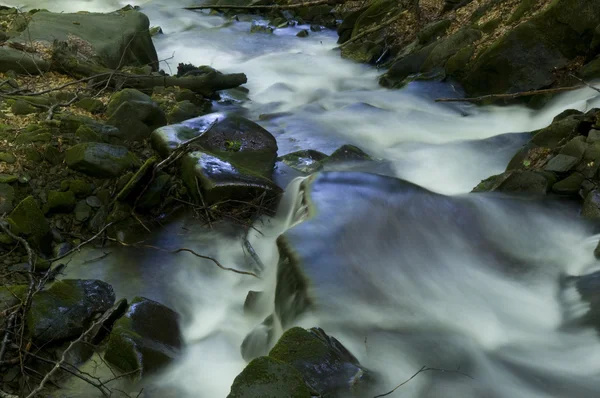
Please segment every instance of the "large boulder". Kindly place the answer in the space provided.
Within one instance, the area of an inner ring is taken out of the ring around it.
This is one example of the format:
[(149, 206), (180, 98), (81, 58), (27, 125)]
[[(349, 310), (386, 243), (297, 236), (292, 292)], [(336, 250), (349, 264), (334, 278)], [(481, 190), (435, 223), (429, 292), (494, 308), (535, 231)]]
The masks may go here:
[(148, 138), (153, 130), (167, 124), (167, 118), (163, 110), (147, 95), (135, 89), (125, 89), (112, 96), (107, 108), (108, 124), (117, 127), (120, 133), (119, 137), (123, 140), (140, 140)]
[[(149, 20), (143, 13), (133, 10), (105, 14), (95, 13), (53, 13), (42, 11), (33, 14), (27, 28), (23, 30), (21, 34), (8, 41), (29, 45), (33, 42), (51, 47), (55, 40), (67, 42), (85, 56), (110, 69), (115, 69), (125, 66), (139, 66), (150, 65), (154, 71), (158, 71), (158, 57), (149, 33)], [(23, 57), (28, 65), (29, 56)]]
[(134, 378), (140, 378), (156, 372), (162, 369), (178, 356), (183, 345), (183, 339), (179, 324), (179, 316), (176, 312), (157, 302), (141, 297), (137, 297), (132, 300), (129, 308), (123, 317), (116, 321), (111, 332), (104, 357), (106, 361), (125, 373), (137, 372)]
[(101, 143), (88, 142), (76, 145), (67, 150), (65, 159), (69, 168), (94, 177), (105, 178), (112, 178), (120, 176), (126, 171), (134, 167), (139, 164), (139, 160), (125, 147)]
[(63, 280), (54, 283), (50, 288), (36, 294), (26, 317), (26, 326), (31, 339), (39, 343), (60, 342), (67, 339), (79, 337), (91, 324), (97, 315), (102, 314), (112, 307), (115, 301), (115, 295), (111, 285), (98, 280)]

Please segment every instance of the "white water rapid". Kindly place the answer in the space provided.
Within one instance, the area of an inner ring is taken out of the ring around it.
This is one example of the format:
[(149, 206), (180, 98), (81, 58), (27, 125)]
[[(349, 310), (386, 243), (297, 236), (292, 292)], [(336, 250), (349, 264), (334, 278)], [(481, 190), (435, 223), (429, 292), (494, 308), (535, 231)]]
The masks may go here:
[[(593, 328), (562, 328), (565, 306), (571, 315), (586, 310), (574, 291), (561, 296), (557, 280), (561, 274), (581, 275), (600, 269), (592, 253), (599, 237), (566, 206), (517, 200), (505, 201), (489, 195), (466, 195), (480, 180), (503, 171), (509, 159), (526, 139), (521, 133), (544, 127), (561, 111), (571, 108), (586, 110), (600, 105), (596, 92), (587, 89), (563, 95), (539, 112), (520, 107), (481, 107), (435, 103), (437, 97), (461, 95), (450, 85), (439, 83), (414, 83), (401, 90), (386, 90), (377, 85), (378, 70), (341, 59), (335, 48), (336, 32), (313, 32), (306, 38), (295, 37), (304, 26), (276, 30), (274, 35), (249, 34), (252, 17), (240, 16), (240, 21), (180, 9), (193, 0), (154, 0), (138, 3), (154, 25), (162, 27), (164, 34), (154, 38), (165, 71), (175, 70), (178, 62), (212, 66), (224, 72), (242, 72), (248, 75), (248, 97), (233, 89), (218, 106), (224, 109), (242, 107), (247, 114), (277, 137), (280, 155), (304, 148), (330, 153), (342, 144), (353, 144), (385, 162), (385, 172), (434, 192), (405, 203), (388, 193), (386, 184), (363, 187), (361, 177), (332, 188), (333, 182), (320, 182), (317, 198), (320, 215), (292, 234), (315, 259), (307, 272), (315, 281), (314, 293), (324, 305), (296, 322), (303, 327), (319, 326), (342, 342), (365, 366), (380, 375), (385, 393), (424, 366), (458, 370), (469, 375), (434, 372), (422, 374), (396, 392), (392, 397), (447, 398), (479, 397), (484, 398), (593, 397), (600, 391), (600, 339)], [(68, 269), (70, 277), (98, 278), (112, 284), (119, 297), (142, 295), (169, 305), (183, 315), (187, 347), (182, 359), (156, 380), (164, 396), (203, 398), (227, 397), (233, 379), (246, 366), (239, 352), (242, 340), (269, 312), (253, 318), (243, 314), (243, 304), (248, 290), (262, 290), (273, 296), (278, 255), (274, 240), (294, 223), (301, 180), (292, 181), (277, 218), (256, 224), (263, 234), (251, 233), (249, 239), (267, 269), (261, 281), (215, 269), (212, 263), (181, 254), (176, 256), (123, 248), (113, 250), (105, 260)], [(158, 231), (149, 243), (167, 247), (188, 247), (236, 268), (246, 268), (250, 261), (237, 234), (225, 226), (209, 232), (185, 218)], [(111, 11), (127, 3), (114, 0), (5, 0), (0, 3), (61, 11)], [(498, 251), (532, 267), (515, 273), (499, 270), (493, 253), (473, 249), (480, 240), (489, 240)], [(99, 257), (103, 250), (83, 252), (81, 259)], [(277, 179), (286, 183), (293, 179), (281, 168)], [(72, 396), (92, 396), (93, 391), (74, 391)]]

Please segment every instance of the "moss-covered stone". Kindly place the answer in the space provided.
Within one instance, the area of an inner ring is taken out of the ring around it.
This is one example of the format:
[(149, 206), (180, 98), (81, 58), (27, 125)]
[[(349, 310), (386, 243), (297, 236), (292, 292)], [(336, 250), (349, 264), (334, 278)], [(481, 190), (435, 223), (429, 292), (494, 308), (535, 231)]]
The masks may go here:
[(162, 369), (178, 356), (183, 345), (183, 341), (179, 325), (179, 314), (157, 302), (141, 297), (135, 297), (132, 301), (128, 311), (114, 324), (104, 356), (106, 361), (124, 372), (140, 372), (131, 376), (135, 378), (140, 378), (158, 371)]
[(417, 35), (418, 42), (422, 45), (426, 45), (436, 40), (439, 36), (443, 35), (453, 22), (449, 19), (444, 19), (432, 22), (424, 27)]
[(113, 95), (108, 105), (106, 114), (109, 116), (108, 124), (117, 127), (120, 132), (120, 137), (124, 140), (138, 140), (148, 138), (153, 130), (162, 126), (166, 125), (168, 121), (164, 112), (149, 96), (135, 89), (125, 89)]
[(557, 194), (564, 195), (577, 195), (581, 186), (585, 179), (584, 175), (580, 173), (573, 173), (564, 179), (556, 183), (552, 187), (552, 191)]
[(16, 175), (8, 174), (4, 174), (0, 173), (0, 183), (9, 184), (18, 181), (19, 177)]
[(13, 101), (11, 105), (11, 112), (16, 115), (26, 115), (36, 113), (43, 111), (43, 109), (36, 107), (29, 103), (24, 100), (18, 99), (20, 100)]
[(13, 187), (7, 184), (0, 183), (0, 214), (5, 214), (11, 212), (13, 209), (13, 202), (15, 194)]
[(309, 398), (312, 396), (310, 391), (303, 381), (300, 373), (292, 367), (281, 361), (268, 357), (259, 357), (250, 362), (241, 374), (236, 377), (231, 388), (231, 391), (227, 398)]
[(80, 198), (88, 196), (92, 193), (92, 187), (90, 183), (80, 179), (75, 179), (77, 180), (72, 180), (68, 181), (68, 188), (65, 188), (72, 192), (77, 198)]
[(33, 196), (28, 196), (19, 203), (9, 216), (8, 220), (15, 234), (24, 236), (27, 240), (31, 242), (35, 248), (45, 253), (51, 253), (51, 245), (52, 239), (48, 223)]
[(600, 194), (597, 190), (592, 190), (586, 197), (582, 209), (582, 215), (584, 218), (596, 221), (600, 220)]
[(538, 146), (553, 149), (562, 143), (566, 143), (570, 137), (576, 134), (575, 130), (580, 123), (580, 121), (576, 114), (560, 120), (541, 130), (534, 132), (534, 137), (529, 142)]
[(167, 189), (171, 180), (171, 176), (166, 173), (160, 173), (155, 177), (139, 200), (137, 204), (137, 208), (143, 210), (147, 211), (156, 209), (158, 207), (162, 204), (163, 194)]
[(304, 29), (300, 31), (296, 34), (296, 36), (302, 38), (307, 37), (311, 34), (310, 33), (307, 29)]
[(183, 100), (185, 101), (180, 101), (171, 109), (167, 115), (167, 119), (169, 124), (173, 124), (182, 122), (189, 119), (199, 116), (204, 112), (189, 100)]
[(26, 143), (33, 143), (38, 142), (43, 143), (51, 141), (52, 137), (52, 134), (49, 129), (36, 127), (34, 130), (24, 132), (18, 135), (15, 141), (16, 142), (21, 144)]
[(105, 178), (112, 178), (117, 177), (139, 164), (139, 160), (130, 152), (125, 147), (100, 143), (82, 143), (72, 147), (67, 151), (65, 159), (68, 167), (72, 169), (94, 177)]
[(77, 102), (73, 105), (76, 107), (82, 109), (91, 113), (96, 114), (104, 112), (105, 106), (103, 102), (97, 99), (91, 98), (85, 98)]
[(262, 33), (271, 34), (276, 30), (272, 27), (268, 25), (263, 24), (256, 21), (255, 21), (251, 23), (250, 33)]
[(321, 161), (327, 158), (327, 155), (315, 150), (303, 150), (284, 155), (278, 159), (293, 169), (306, 174), (310, 174), (321, 169), (322, 167)]
[(71, 338), (79, 336), (98, 314), (101, 314), (111, 308), (115, 301), (115, 295), (111, 286), (104, 282), (96, 280), (63, 280), (54, 283), (50, 288), (35, 295), (34, 299), (26, 317), (26, 327), (30, 338), (39, 343), (59, 342)]
[(361, 367), (357, 359), (335, 338), (326, 334), (322, 329), (314, 328), (307, 330), (295, 326), (285, 332), (270, 352), (269, 357), (291, 365), (300, 373), (308, 385), (322, 396), (334, 396), (363, 397), (366, 392), (365, 388), (370, 378), (368, 371)]
[(11, 153), (7, 152), (0, 152), (0, 162), (4, 162), (9, 164), (13, 164), (15, 163), (17, 159), (15, 155)]
[(76, 202), (75, 194), (71, 191), (62, 192), (58, 191), (49, 191), (47, 196), (48, 198), (46, 205), (44, 207), (45, 213), (69, 213), (74, 209)]
[(59, 149), (54, 146), (50, 145), (48, 145), (45, 149), (43, 155), (45, 160), (52, 165), (56, 166), (60, 164), (64, 159), (64, 155)]
[(79, 138), (80, 142), (84, 143), (89, 142), (99, 142), (97, 143), (105, 142), (101, 136), (88, 126), (82, 124), (77, 130), (75, 134)]

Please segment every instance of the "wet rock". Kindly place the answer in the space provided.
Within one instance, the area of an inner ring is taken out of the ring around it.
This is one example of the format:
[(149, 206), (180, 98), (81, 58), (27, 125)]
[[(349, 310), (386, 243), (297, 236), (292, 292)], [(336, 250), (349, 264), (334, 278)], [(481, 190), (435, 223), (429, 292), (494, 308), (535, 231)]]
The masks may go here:
[(327, 155), (315, 150), (303, 150), (284, 155), (278, 159), (293, 169), (303, 173), (310, 174), (319, 170), (322, 168), (321, 161), (327, 158)]
[(129, 169), (140, 163), (135, 156), (124, 147), (107, 144), (97, 143), (82, 143), (72, 147), (67, 151), (65, 160), (69, 168), (74, 170), (95, 177), (104, 178), (112, 178), (117, 177)]
[(562, 155), (572, 156), (572, 157), (576, 158), (578, 163), (581, 161), (584, 155), (587, 148), (586, 142), (586, 138), (582, 136), (578, 136), (569, 141), (559, 152)]
[(270, 178), (277, 156), (277, 143), (275, 139), (269, 132), (250, 120), (234, 115), (228, 115), (221, 113), (214, 113), (186, 121), (180, 124), (168, 126), (158, 129), (152, 133), (151, 140), (152, 146), (164, 158), (183, 142), (192, 138), (206, 130), (215, 120), (219, 120), (216, 125), (201, 138), (194, 142), (205, 152), (226, 160), (236, 166)]
[(57, 244), (53, 249), (53, 258), (60, 257), (61, 257), (67, 254), (72, 248), (71, 244), (70, 244), (66, 242), (64, 242)]
[(300, 31), (296, 34), (296, 36), (301, 38), (308, 37), (310, 33), (309, 32), (308, 30), (304, 29)]
[(81, 200), (83, 201), (78, 201), (76, 205), (74, 210), (75, 216), (75, 220), (80, 223), (84, 222), (90, 218), (92, 212), (92, 208), (87, 204), (85, 200)]
[(418, 42), (422, 45), (427, 45), (438, 38), (445, 33), (450, 26), (452, 22), (450, 19), (442, 19), (444, 20), (436, 21), (432, 22), (425, 26), (417, 35)]
[(162, 34), (163, 34), (162, 28), (159, 26), (154, 26), (156, 27), (151, 27), (149, 30), (149, 32), (152, 38), (153, 37)]
[(525, 170), (521, 171), (511, 171), (495, 176), (493, 176), (481, 182), (472, 192), (485, 192), (496, 191), (508, 193), (518, 193), (544, 195), (548, 192), (556, 181), (554, 177), (549, 173)]
[(368, 372), (361, 366), (356, 358), (335, 338), (326, 334), (322, 329), (314, 328), (307, 330), (295, 327), (285, 332), (270, 352), (269, 357), (279, 360), (292, 366), (300, 373), (307, 384), (321, 396), (350, 396), (359, 397), (363, 393), (369, 378)]
[(47, 202), (44, 206), (44, 211), (47, 213), (69, 213), (75, 208), (76, 202), (75, 194), (71, 191), (62, 192), (58, 191), (49, 191), (48, 193)]
[(159, 173), (155, 178), (150, 184), (147, 189), (140, 199), (137, 204), (137, 208), (143, 210), (149, 211), (157, 208), (162, 204), (163, 194), (167, 189), (171, 180), (171, 176), (165, 173)]
[(79, 138), (80, 142), (84, 143), (91, 142), (97, 142), (99, 143), (104, 142), (104, 139), (90, 127), (85, 125), (81, 125), (77, 130), (75, 134)]
[(178, 356), (183, 345), (183, 341), (179, 325), (179, 317), (177, 313), (157, 302), (145, 298), (137, 297), (132, 300), (130, 307), (123, 317), (116, 322), (110, 335), (104, 358), (108, 362), (124, 372), (132, 372), (139, 370), (137, 377), (144, 377), (162, 369)]
[(102, 14), (98, 13), (61, 13), (39, 12), (32, 15), (26, 30), (9, 41), (25, 44), (33, 42), (41, 42), (51, 45), (55, 40), (69, 42), (83, 55), (98, 62), (104, 66), (113, 69), (131, 65), (136, 66), (151, 65), (154, 71), (158, 70), (158, 58), (149, 33), (149, 20), (145, 15), (134, 10)]
[(593, 144), (600, 141), (600, 130), (592, 129), (589, 133), (587, 138), (587, 142), (591, 144)]
[(575, 130), (580, 123), (580, 119), (575, 115), (574, 116), (570, 116), (551, 124), (551, 125), (535, 133), (534, 136), (530, 142), (538, 146), (550, 148), (552, 149), (557, 147), (562, 141), (568, 139), (572, 134), (573, 136)]
[(85, 98), (81, 100), (74, 103), (75, 107), (82, 109), (93, 114), (103, 113), (105, 109), (105, 106), (103, 102), (97, 99), (91, 98)]
[(271, 34), (274, 32), (274, 28), (264, 24), (262, 24), (256, 21), (253, 21), (251, 25), (250, 32), (251, 33), (264, 33)]
[(61, 190), (68, 190), (72, 192), (78, 198), (86, 197), (92, 193), (92, 188), (91, 184), (85, 181), (80, 179), (75, 179), (77, 180), (64, 181), (64, 187), (61, 182)]
[(50, 228), (46, 219), (37, 204), (33, 196), (28, 196), (20, 202), (14, 210), (10, 214), (7, 220), (11, 225), (12, 230), (15, 234), (24, 236), (36, 249), (44, 253), (51, 253), (51, 246), (52, 238)]
[(292, 367), (281, 361), (268, 357), (260, 357), (249, 363), (241, 374), (236, 377), (231, 388), (231, 391), (227, 398), (254, 398), (258, 397), (271, 398), (309, 398), (312, 396), (311, 392), (304, 382), (300, 373)]
[(262, 297), (264, 297), (264, 293), (257, 291), (249, 291), (245, 300), (244, 305), (244, 314), (254, 314), (260, 312), (259, 303)]
[(39, 343), (59, 342), (81, 335), (97, 315), (103, 313), (112, 307), (115, 301), (115, 295), (111, 286), (104, 282), (96, 280), (62, 280), (54, 283), (50, 288), (35, 295), (34, 299), (26, 317), (26, 324), (29, 335), (33, 340)]
[(0, 214), (5, 214), (11, 212), (14, 208), (13, 204), (14, 196), (14, 188), (8, 184), (0, 183)]
[(325, 165), (326, 164), (336, 162), (368, 161), (373, 159), (369, 155), (356, 146), (350, 145), (343, 145), (343, 146), (334, 151), (328, 158), (323, 160), (321, 163)]
[(14, 154), (6, 152), (0, 152), (0, 162), (4, 162), (10, 164), (14, 164), (16, 161), (17, 160)]
[(107, 224), (107, 219), (109, 215), (109, 209), (105, 206), (101, 206), (90, 220), (88, 224), (91, 231), (98, 232)]
[(107, 107), (107, 114), (109, 117), (108, 124), (117, 127), (119, 130), (121, 139), (134, 141), (148, 138), (153, 130), (167, 124), (167, 118), (162, 109), (147, 95), (135, 89), (125, 89), (113, 95)]
[[(264, 204), (271, 203), (282, 193), (282, 189), (268, 179), (237, 166), (223, 159), (201, 152), (193, 152), (183, 157), (181, 165), (181, 174), (188, 191), (199, 203), (203, 201), (208, 205), (210, 205), (232, 199), (243, 202), (249, 202), (265, 195)], [(198, 188), (201, 192), (203, 198), (199, 198)]]

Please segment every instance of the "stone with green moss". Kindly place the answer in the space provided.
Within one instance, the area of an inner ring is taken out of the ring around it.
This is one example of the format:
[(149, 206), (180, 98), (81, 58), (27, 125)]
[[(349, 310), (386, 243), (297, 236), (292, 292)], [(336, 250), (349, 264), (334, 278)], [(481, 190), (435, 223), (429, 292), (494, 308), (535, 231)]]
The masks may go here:
[(11, 105), (11, 112), (15, 115), (26, 115), (36, 113), (43, 111), (43, 109), (35, 106), (29, 103), (24, 100), (18, 99), (20, 100), (13, 101)]
[(202, 109), (199, 108), (189, 100), (184, 100), (178, 102), (169, 112), (167, 115), (167, 119), (169, 124), (173, 124), (182, 122), (189, 119), (202, 115)]
[(47, 290), (37, 293), (34, 297), (31, 307), (26, 316), (26, 326), (29, 337), (38, 343), (47, 343), (54, 342), (58, 343), (67, 339), (80, 336), (91, 323), (95, 317), (111, 308), (115, 301), (115, 295), (111, 286), (103, 281), (95, 280), (62, 280), (54, 283)]
[(120, 130), (120, 139), (131, 141), (144, 139), (148, 137), (153, 130), (167, 124), (167, 118), (164, 112), (157, 103), (153, 101), (151, 97), (135, 89), (125, 89), (113, 95), (108, 105), (106, 114), (109, 116), (108, 124), (115, 126)]
[(580, 123), (580, 119), (576, 114), (557, 121), (545, 128), (534, 132), (534, 136), (530, 141), (530, 143), (542, 147), (553, 149), (562, 143), (566, 143), (566, 140), (575, 135), (575, 130)]
[(57, 165), (61, 163), (64, 159), (64, 155), (59, 149), (54, 146), (50, 145), (48, 145), (44, 151), (44, 159), (52, 165)]
[(152, 210), (161, 205), (164, 193), (167, 189), (171, 180), (171, 176), (166, 173), (159, 173), (150, 184), (147, 189), (141, 197), (137, 204), (137, 208), (144, 210)]
[(293, 169), (306, 174), (311, 174), (321, 169), (323, 165), (319, 162), (329, 157), (325, 154), (314, 150), (303, 150), (284, 155), (278, 159)]
[(445, 33), (452, 23), (451, 19), (443, 19), (441, 20), (432, 22), (427, 25), (417, 33), (417, 39), (421, 45), (425, 45), (429, 44)]
[(231, 391), (227, 398), (311, 398), (311, 392), (304, 382), (301, 375), (297, 370), (283, 362), (269, 357), (259, 357), (250, 362), (243, 371), (243, 372), (236, 377), (231, 388)]
[(552, 187), (552, 191), (557, 194), (564, 195), (569, 195), (573, 196), (578, 194), (582, 184), (585, 180), (585, 176), (580, 173), (573, 173), (564, 179), (556, 183)]
[(52, 140), (52, 134), (49, 129), (37, 127), (33, 130), (24, 132), (18, 135), (15, 140), (16, 143), (23, 143), (48, 142)]
[(85, 98), (81, 100), (74, 103), (74, 106), (94, 114), (102, 113), (104, 111), (105, 107), (104, 103), (98, 99), (90, 98)]
[(89, 196), (92, 192), (92, 187), (90, 183), (80, 179), (75, 179), (77, 180), (72, 180), (68, 181), (68, 187), (67, 189), (71, 191), (78, 198)]
[(13, 306), (19, 304), (19, 300), (24, 299), (27, 293), (28, 289), (28, 285), (2, 285), (0, 288), (0, 312)]
[(18, 176), (10, 174), (6, 174), (0, 173), (0, 183), (9, 184), (18, 181)]
[(104, 356), (107, 362), (123, 372), (134, 372), (131, 378), (138, 379), (153, 374), (162, 369), (180, 355), (180, 351), (183, 345), (183, 340), (179, 325), (179, 315), (169, 308), (157, 302), (141, 297), (136, 297), (132, 301), (128, 310), (123, 317), (116, 321), (113, 327)]
[(4, 162), (9, 164), (13, 164), (15, 163), (17, 159), (15, 155), (11, 153), (7, 152), (0, 152), (0, 162)]
[(369, 372), (361, 366), (357, 359), (335, 338), (326, 334), (321, 328), (306, 329), (295, 327), (285, 332), (270, 352), (269, 357), (281, 361), (294, 367), (302, 376), (308, 385), (322, 396), (337, 396), (360, 397), (369, 381), (370, 377)]
[(100, 143), (105, 142), (101, 136), (88, 126), (82, 124), (77, 130), (75, 134), (79, 138), (80, 142), (84, 143), (89, 142), (96, 142)]
[(76, 145), (67, 150), (65, 159), (69, 168), (93, 177), (104, 178), (112, 178), (120, 176), (129, 169), (133, 168), (140, 163), (135, 155), (130, 152), (125, 147), (107, 144), (90, 142)]
[(44, 207), (45, 213), (69, 213), (74, 209), (76, 202), (75, 194), (71, 191), (64, 191), (66, 192), (56, 191), (53, 190), (48, 192), (47, 198), (47, 202)]
[(50, 228), (47, 221), (39, 207), (33, 196), (28, 196), (20, 202), (10, 214), (7, 220), (11, 225), (12, 230), (15, 234), (24, 236), (28, 241), (32, 243), (35, 248), (45, 253), (51, 253), (51, 246), (52, 238)]
[(8, 184), (0, 183), (0, 214), (4, 214), (8, 213), (13, 210), (14, 206), (13, 205), (14, 196), (15, 196), (14, 188)]
[(271, 34), (273, 33), (275, 29), (271, 26), (254, 21), (251, 25), (250, 32), (251, 33), (264, 33)]

